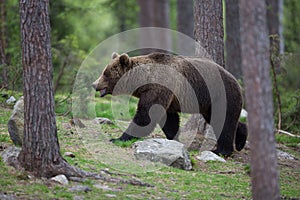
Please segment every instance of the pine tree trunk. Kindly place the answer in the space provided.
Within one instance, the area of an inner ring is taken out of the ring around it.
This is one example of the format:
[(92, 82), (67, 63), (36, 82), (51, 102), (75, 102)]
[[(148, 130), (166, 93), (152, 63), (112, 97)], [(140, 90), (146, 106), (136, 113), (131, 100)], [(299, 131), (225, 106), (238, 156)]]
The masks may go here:
[[(190, 38), (194, 38), (194, 25), (193, 6), (193, 0), (177, 0), (177, 30), (182, 33), (190, 37)], [(185, 49), (186, 45), (184, 40), (180, 37), (178, 39), (177, 47), (179, 54), (180, 54), (184, 55), (186, 50)]]
[[(169, 0), (139, 0), (138, 2), (140, 7), (139, 20), (140, 27), (152, 27), (169, 28), (170, 23), (169, 18)], [(158, 36), (151, 31), (141, 31), (140, 38), (140, 47), (142, 50), (141, 53), (146, 54), (156, 51), (162, 51), (158, 49), (143, 49), (149, 45), (160, 46), (163, 51), (170, 51), (172, 47), (171, 36), (163, 32)]]
[(7, 40), (6, 25), (7, 21), (6, 16), (6, 0), (0, 0), (0, 64), (1, 68), (0, 68), (2, 71), (0, 84), (0, 88), (6, 88), (8, 87), (8, 83), (7, 64), (7, 58), (6, 60), (7, 54), (6, 56), (5, 50), (7, 46)]
[(224, 44), (223, 40), (224, 36), (223, 23), (223, 8), (221, 0), (194, 0), (194, 5), (195, 27), (195, 40), (200, 43), (202, 47), (204, 47), (207, 52), (214, 61), (221, 66), (225, 67), (224, 56)]
[(279, 1), (277, 0), (266, 0), (267, 10), (267, 18), (268, 32), (270, 39), (270, 60), (272, 65), (276, 70), (277, 73), (280, 73), (280, 41), (279, 24), (280, 26), (279, 19)]
[(251, 158), (251, 172), (253, 199), (280, 199), (278, 181), (277, 161), (275, 144), (273, 114), (272, 88), (270, 76), (269, 45), (266, 16), (266, 5), (264, 1), (258, 0), (254, 0), (250, 1), (240, 1), (241, 32), (242, 54), (242, 66), (244, 77), (246, 94), (246, 98), (248, 114), (248, 123), (250, 140)]
[(52, 79), (52, 62), (50, 40), (50, 24), (48, 10), (49, 0), (32, 0), (24, 1), (20, 0), (20, 15), (22, 46), (23, 79), (24, 91), (24, 133), (22, 150), (18, 158), (22, 167), (40, 177), (50, 177), (62, 173), (68, 175), (78, 175), (77, 171), (72, 167), (62, 158), (58, 141), (54, 109), (54, 101)]
[(241, 58), (241, 52), (240, 31), (239, 11), (239, 7), (238, 4), (239, 0), (225, 0), (226, 4), (226, 45), (225, 43), (226, 49), (226, 54), (225, 58), (226, 58), (225, 64), (226, 62), (225, 68), (238, 79), (242, 79)]

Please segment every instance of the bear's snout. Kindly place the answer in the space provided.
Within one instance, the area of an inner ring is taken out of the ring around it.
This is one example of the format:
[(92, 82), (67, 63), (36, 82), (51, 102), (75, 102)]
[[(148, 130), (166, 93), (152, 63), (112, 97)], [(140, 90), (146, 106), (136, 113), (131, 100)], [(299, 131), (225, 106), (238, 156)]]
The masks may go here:
[(92, 86), (96, 91), (97, 89), (98, 82), (96, 80), (93, 84), (92, 82)]

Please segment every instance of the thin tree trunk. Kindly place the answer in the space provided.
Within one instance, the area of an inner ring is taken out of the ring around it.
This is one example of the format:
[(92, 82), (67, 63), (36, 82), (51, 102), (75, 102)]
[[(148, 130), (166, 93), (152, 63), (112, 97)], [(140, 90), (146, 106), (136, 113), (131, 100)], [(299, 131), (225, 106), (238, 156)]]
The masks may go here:
[(267, 8), (267, 18), (268, 32), (270, 39), (270, 59), (272, 64), (275, 68), (276, 69), (276, 73), (280, 73), (280, 41), (279, 24), (280, 26), (279, 17), (279, 1), (277, 0), (266, 0)]
[(270, 39), (270, 59), (273, 75), (273, 83), (276, 97), (277, 101), (278, 123), (277, 128), (279, 131), (281, 128), (281, 118), (282, 114), (281, 107), (281, 101), (280, 94), (277, 83), (277, 76), (280, 72), (280, 64), (281, 60), (280, 55), (280, 41), (279, 24), (280, 26), (279, 19), (279, 1), (277, 0), (266, 0), (267, 12), (267, 19), (268, 31)]
[(239, 7), (238, 4), (239, 0), (225, 0), (226, 6), (226, 45), (225, 43), (226, 49), (226, 54), (225, 58), (226, 58), (225, 64), (226, 62), (225, 68), (238, 79), (242, 79), (241, 58), (241, 52), (240, 31), (239, 11)]
[(2, 71), (0, 85), (1, 88), (6, 88), (8, 87), (8, 83), (7, 64), (7, 58), (6, 60), (7, 54), (6, 56), (5, 50), (7, 47), (7, 40), (6, 25), (7, 21), (6, 16), (6, 0), (0, 0), (0, 41), (0, 64)]
[(279, 33), (280, 45), (280, 49), (279, 53), (282, 54), (284, 53), (284, 44), (283, 29), (283, 6), (284, 0), (279, 0), (279, 11), (278, 9), (279, 15)]
[(248, 123), (250, 139), (251, 157), (251, 172), (253, 199), (280, 199), (278, 181), (277, 161), (275, 144), (273, 114), (272, 87), (270, 75), (269, 48), (269, 43), (266, 18), (266, 5), (264, 1), (258, 0), (254, 0), (250, 1), (240, 1), (241, 32), (242, 54), (242, 62), (246, 93), (246, 97), (248, 113)]
[(34, 0), (24, 1), (20, 0), (20, 14), (22, 46), (23, 79), (24, 91), (24, 133), (22, 150), (18, 158), (22, 167), (40, 177), (50, 177), (59, 174), (65, 174), (68, 176), (76, 176), (80, 175), (80, 171), (72, 167), (62, 158), (58, 141), (54, 109), (54, 101), (52, 79), (52, 61), (50, 41), (50, 24), (48, 10), (49, 0)]
[(64, 74), (65, 66), (66, 68), (67, 64), (68, 57), (64, 58), (64, 59), (59, 69), (60, 69), (56, 80), (54, 84), (54, 94), (55, 94), (59, 86), (59, 83), (62, 78)]
[[(152, 6), (153, 27), (168, 28), (169, 28), (170, 24), (169, 13), (169, 0), (150, 0), (153, 1)], [(161, 33), (158, 38), (156, 35), (152, 36), (153, 40), (154, 43), (160, 46), (161, 46), (163, 51), (171, 51), (172, 48), (171, 37), (167, 32), (161, 32)]]
[[(169, 28), (170, 23), (169, 18), (169, 0), (137, 0), (140, 6), (139, 21), (140, 27), (150, 27)], [(157, 49), (143, 49), (150, 45), (160, 46), (162, 51), (170, 51), (172, 47), (171, 36), (165, 32), (161, 32), (160, 36), (154, 35), (153, 31), (142, 31), (140, 35), (140, 47), (142, 49), (142, 54), (146, 54), (150, 53), (154, 51), (161, 51)]]
[(266, 0), (267, 12), (267, 22), (269, 33), (269, 35), (274, 35), (274, 34), (279, 36), (279, 1), (277, 0)]
[(151, 15), (153, 14), (150, 8), (152, 8), (152, 1), (150, 0), (144, 1), (146, 0), (138, 0), (138, 3), (140, 7), (139, 17), (139, 21), (140, 27), (147, 27), (152, 26), (152, 19), (151, 21), (152, 16)]
[[(140, 7), (139, 18), (139, 24), (141, 28), (145, 27), (149, 27), (153, 26), (152, 23), (152, 14), (155, 14), (153, 13), (152, 12), (152, 0), (146, 0), (148, 1), (142, 0), (138, 0), (138, 3)], [(141, 54), (147, 54), (151, 52), (151, 49), (146, 49), (144, 48), (148, 46), (148, 40), (151, 39), (151, 33), (147, 31), (141, 31), (140, 35), (139, 36), (139, 45), (140, 45), (139, 49), (141, 49)]]
[[(194, 24), (193, 5), (193, 0), (177, 0), (177, 30), (182, 33), (190, 37), (190, 38), (194, 38)], [(186, 45), (184, 40), (180, 37), (178, 39), (177, 47), (179, 54), (185, 55), (185, 49)]]

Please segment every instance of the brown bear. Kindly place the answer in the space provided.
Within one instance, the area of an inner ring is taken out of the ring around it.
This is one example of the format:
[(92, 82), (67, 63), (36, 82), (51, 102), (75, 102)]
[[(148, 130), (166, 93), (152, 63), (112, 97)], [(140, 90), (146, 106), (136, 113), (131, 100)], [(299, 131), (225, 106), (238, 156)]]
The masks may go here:
[[(217, 142), (217, 147), (214, 152), (221, 155), (227, 156), (231, 155), (234, 149), (233, 144), (235, 140), (235, 148), (239, 151), (244, 147), (247, 137), (247, 126), (243, 123), (239, 122), (239, 118), (242, 107), (242, 98), (240, 86), (235, 78), (227, 71), (209, 59), (180, 56), (163, 53), (154, 53), (142, 56), (130, 57), (126, 54), (118, 55), (117, 53), (113, 53), (111, 62), (106, 67), (100, 76), (92, 85), (96, 91), (100, 91), (100, 96), (103, 97), (108, 94), (116, 95), (123, 94), (129, 94), (139, 98), (136, 114), (129, 126), (120, 138), (111, 141), (119, 140), (124, 141), (130, 140), (136, 137), (143, 137), (151, 133), (158, 123), (168, 139), (174, 139), (179, 129), (179, 112), (188, 113), (201, 113), (208, 124), (212, 122), (212, 117), (213, 109), (220, 113), (215, 116), (217, 123), (219, 119), (222, 123), (223, 122)], [(164, 110), (164, 112), (154, 110), (154, 114), (158, 113), (156, 117), (151, 116), (151, 109), (155, 105), (160, 105)], [(122, 82), (123, 77), (130, 73), (136, 76), (129, 76)], [(134, 73), (141, 66), (145, 66), (138, 73)], [(133, 83), (144, 81), (145, 84), (139, 85)], [(158, 80), (165, 81), (167, 84), (160, 84)], [(223, 97), (225, 104), (219, 103)], [(218, 118), (219, 115), (224, 116), (222, 121), (222, 117)], [(118, 92), (114, 92), (118, 86)], [(135, 88), (131, 92), (129, 88)], [(217, 127), (211, 124), (214, 129)], [(154, 79), (157, 78), (156, 81), (150, 81)], [(123, 83), (118, 85), (118, 81)], [(187, 83), (182, 83), (186, 80)]]

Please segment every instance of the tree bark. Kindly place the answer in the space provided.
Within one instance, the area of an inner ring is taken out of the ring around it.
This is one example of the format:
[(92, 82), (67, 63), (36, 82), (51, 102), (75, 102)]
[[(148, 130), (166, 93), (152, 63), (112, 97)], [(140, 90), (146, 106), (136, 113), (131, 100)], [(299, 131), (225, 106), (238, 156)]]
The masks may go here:
[[(139, 21), (140, 27), (152, 27), (169, 28), (170, 23), (169, 16), (169, 0), (139, 0), (138, 2), (140, 6)], [(146, 54), (150, 53), (154, 51), (170, 51), (172, 47), (171, 36), (162, 31), (158, 38), (158, 36), (153, 34), (150, 30), (146, 34), (144, 30), (140, 36), (140, 48), (144, 50), (142, 50), (142, 54)], [(146, 44), (160, 44), (155, 46), (160, 46), (163, 48), (160, 50), (156, 49), (143, 49), (149, 45)]]
[(49, 0), (30, 0), (26, 1), (20, 0), (20, 15), (22, 46), (22, 53), (24, 96), (24, 133), (22, 150), (18, 158), (22, 167), (39, 177), (50, 177), (59, 174), (64, 174), (68, 176), (76, 176), (80, 175), (80, 171), (71, 166), (62, 158), (58, 141), (54, 109), (54, 101), (52, 79), (52, 59), (50, 41), (50, 24), (48, 10)]
[(275, 67), (276, 71), (276, 74), (281, 72), (280, 71), (280, 37), (279, 28), (280, 24), (279, 19), (279, 1), (277, 0), (266, 0), (267, 12), (267, 18), (268, 32), (270, 39), (270, 58), (271, 64)]
[(269, 33), (269, 35), (274, 35), (274, 34), (279, 36), (279, 1), (277, 0), (266, 0), (267, 12), (267, 22)]
[(6, 60), (7, 54), (6, 56), (5, 50), (7, 47), (7, 32), (6, 25), (7, 21), (6, 16), (6, 0), (0, 0), (0, 23), (0, 64), (2, 71), (0, 85), (1, 88), (6, 88), (8, 87), (8, 83), (7, 64), (7, 58)]
[(194, 38), (194, 24), (193, 5), (193, 0), (177, 0), (177, 29), (178, 31), (187, 35), (192, 38)]
[(200, 43), (202, 47), (204, 47), (207, 52), (214, 61), (218, 64), (223, 67), (225, 66), (224, 59), (224, 44), (223, 40), (224, 36), (223, 25), (223, 10), (222, 1), (218, 0), (194, 0), (194, 6), (195, 28), (195, 40)]
[(270, 76), (269, 45), (266, 16), (266, 6), (265, 1), (257, 0), (253, 0), (251, 1), (240, 1), (239, 5), (240, 9), (241, 27), (242, 59), (242, 64), (245, 84), (248, 115), (248, 123), (250, 140), (251, 156), (251, 172), (253, 199), (280, 199), (278, 181), (277, 161), (274, 134), (272, 88)]
[(239, 8), (238, 4), (239, 0), (225, 0), (226, 6), (226, 40), (225, 45), (226, 49), (225, 64), (226, 62), (225, 68), (238, 79), (242, 79), (241, 58), (241, 51), (240, 30), (239, 12)]
[[(193, 0), (177, 0), (177, 30), (182, 33), (190, 37), (190, 38), (194, 38), (194, 24), (193, 5)], [(180, 36), (178, 39), (177, 47), (179, 54), (184, 54), (185, 48), (185, 42)]]

